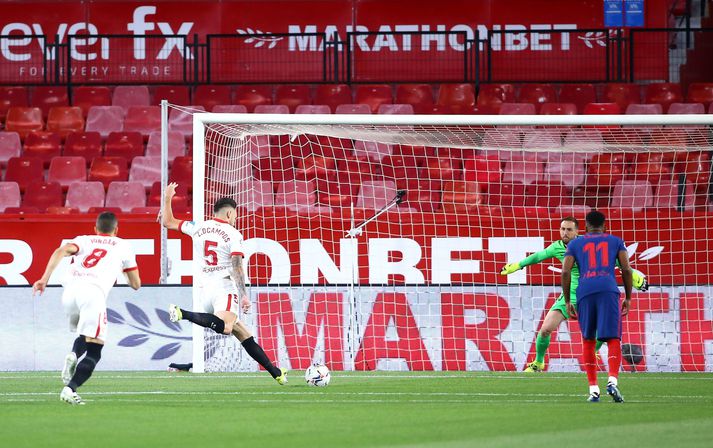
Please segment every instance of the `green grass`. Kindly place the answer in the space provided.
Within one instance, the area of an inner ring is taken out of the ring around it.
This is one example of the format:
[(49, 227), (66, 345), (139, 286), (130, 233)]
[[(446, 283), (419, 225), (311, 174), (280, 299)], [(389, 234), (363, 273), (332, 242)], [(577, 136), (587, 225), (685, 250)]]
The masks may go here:
[(79, 391), (88, 405), (71, 407), (59, 401), (60, 375), (54, 372), (0, 373), (0, 446), (8, 448), (23, 447), (223, 447), (248, 448), (307, 446), (313, 447), (388, 446), (456, 447), (461, 446), (505, 447), (530, 445), (611, 447), (618, 446), (710, 446), (713, 435), (713, 374), (623, 374), (619, 382), (627, 403), (615, 404), (605, 395), (599, 404), (586, 403), (587, 384), (583, 374), (464, 373), (355, 373), (333, 372), (332, 384), (326, 388), (309, 388), (302, 381), (302, 372), (293, 372), (289, 386), (280, 387), (265, 374), (181, 374), (158, 372), (99, 372)]

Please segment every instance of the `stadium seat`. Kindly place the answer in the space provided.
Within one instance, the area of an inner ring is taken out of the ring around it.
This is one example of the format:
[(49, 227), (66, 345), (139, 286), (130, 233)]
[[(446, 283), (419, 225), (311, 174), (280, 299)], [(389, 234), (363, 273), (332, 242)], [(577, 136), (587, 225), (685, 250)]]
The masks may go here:
[(28, 157), (37, 157), (41, 159), (45, 167), (48, 167), (52, 158), (60, 156), (61, 150), (61, 138), (58, 133), (42, 131), (35, 132), (30, 132), (26, 137), (23, 148), (23, 156)]
[(15, 182), (0, 182), (0, 213), (4, 212), (9, 207), (20, 207), (21, 201), (21, 195), (19, 185)]
[(667, 113), (670, 105), (677, 102), (683, 102), (683, 96), (680, 83), (654, 83), (646, 85), (645, 90), (645, 102), (650, 103), (661, 104), (663, 108), (664, 113)]
[(260, 104), (255, 106), (253, 112), (257, 114), (289, 114), (290, 112), (289, 107), (285, 105)]
[(419, 211), (428, 212), (436, 211), (441, 209), (441, 196), (442, 182), (438, 180), (434, 180), (411, 178), (396, 181), (397, 189), (404, 189), (408, 192), (403, 199), (402, 206)]
[(313, 181), (293, 179), (281, 182), (278, 186), (274, 201), (275, 207), (285, 207), (294, 210), (315, 205), (316, 199), (315, 187)]
[(87, 117), (90, 109), (95, 106), (111, 106), (112, 99), (110, 90), (108, 87), (100, 86), (80, 86), (73, 89), (72, 94), (72, 105), (81, 109), (85, 118)]
[(593, 157), (588, 167), (588, 182), (592, 187), (597, 187), (603, 191), (608, 191), (618, 182), (622, 180), (624, 176), (625, 166), (625, 155), (621, 153), (602, 153)]
[(188, 106), (188, 110), (171, 108), (169, 115), (169, 131), (176, 131), (181, 133), (185, 137), (190, 137), (193, 133), (193, 114), (199, 112), (205, 112), (204, 106)]
[(193, 104), (202, 106), (206, 111), (214, 111), (213, 108), (218, 105), (232, 105), (232, 94), (230, 86), (226, 85), (197, 85), (193, 93)]
[(625, 114), (662, 114), (663, 110), (660, 104), (629, 104), (626, 109)]
[(576, 115), (578, 112), (578, 106), (573, 103), (544, 103), (540, 108), (539, 114), (544, 115)]
[(17, 132), (0, 132), (0, 169), (6, 167), (9, 159), (13, 157), (19, 157), (21, 153), (21, 143), (19, 135)]
[(72, 132), (67, 135), (64, 146), (63, 155), (69, 157), (83, 157), (86, 161), (88, 163), (94, 158), (102, 155), (102, 150), (101, 135), (97, 132)]
[(112, 157), (117, 156), (125, 158), (130, 163), (133, 158), (135, 157), (144, 155), (143, 138), (139, 132), (111, 132), (108, 136), (105, 147), (105, 156)]
[(595, 129), (578, 129), (576, 128), (571, 130), (565, 135), (564, 142), (564, 147), (573, 147), (580, 151), (587, 151), (585, 152), (578, 152), (582, 159), (590, 159), (595, 153), (600, 151), (604, 146), (604, 140), (600, 131)]
[[(176, 189), (176, 194), (173, 198), (172, 202), (172, 206), (184, 209), (185, 212), (189, 212), (188, 207), (189, 202), (188, 200), (189, 196), (185, 185), (179, 185)], [(151, 185), (146, 204), (148, 207), (160, 206), (162, 196), (161, 185), (161, 181), (156, 181)], [(222, 194), (220, 197), (230, 196), (232, 194)], [(219, 198), (213, 198), (210, 202), (213, 202)]]
[(317, 201), (319, 205), (334, 207), (348, 207), (353, 204), (360, 185), (357, 179), (349, 173), (340, 172), (336, 175), (325, 178), (317, 178), (315, 182), (316, 187)]
[(438, 159), (427, 160), (425, 164), (419, 173), (420, 178), (424, 179), (445, 181), (450, 180), (459, 180), (463, 178), (463, 170), (458, 166), (458, 162), (447, 158), (436, 158)]
[(526, 193), (525, 205), (532, 207), (556, 208), (557, 207), (571, 205), (572, 200), (571, 195), (562, 183), (554, 182), (541, 181), (526, 186), (525, 195)]
[(44, 176), (43, 163), (41, 159), (37, 157), (13, 157), (8, 160), (6, 173), (5, 174), (5, 181), (16, 182), (20, 187), (21, 191), (24, 191), (28, 183), (35, 181), (44, 181)]
[(325, 105), (329, 106), (332, 112), (336, 113), (337, 106), (344, 104), (352, 104), (353, 100), (351, 88), (345, 84), (319, 84), (316, 89), (313, 104)]
[(592, 115), (599, 115), (620, 114), (622, 109), (620, 107), (617, 103), (590, 103), (585, 106), (583, 110), (583, 114)]
[(409, 104), (381, 104), (378, 109), (378, 114), (387, 115), (413, 115), (414, 111), (413, 106)]
[(65, 202), (65, 206), (78, 209), (80, 212), (85, 213), (92, 207), (104, 207), (105, 203), (105, 192), (103, 184), (100, 182), (82, 182), (69, 185)]
[(568, 152), (555, 155), (550, 155), (545, 167), (544, 180), (554, 183), (560, 183), (571, 189), (583, 184), (586, 176), (586, 170), (584, 160), (581, 154)]
[(442, 194), (442, 208), (446, 213), (467, 214), (475, 207), (485, 202), (483, 192), (483, 188), (478, 182), (463, 180), (443, 181)]
[[(183, 136), (180, 132), (172, 131), (168, 131), (168, 160), (169, 164), (172, 164), (175, 158), (181, 156), (185, 156), (185, 141)], [(161, 131), (155, 131), (150, 133), (146, 149), (146, 156), (151, 157), (161, 157)]]
[(555, 129), (528, 129), (523, 134), (523, 150), (533, 150), (549, 150), (546, 152), (540, 151), (533, 153), (531, 152), (527, 153), (543, 161), (547, 161), (551, 155), (555, 155), (560, 153), (562, 146), (562, 136), (559, 130)]
[(434, 104), (434, 99), (433, 90), (431, 86), (427, 84), (399, 84), (396, 89), (395, 104), (408, 104), (413, 107), (414, 113), (423, 114), (429, 113), (429, 111)]
[(128, 177), (128, 161), (123, 157), (111, 157), (105, 156), (93, 159), (89, 172), (88, 180), (102, 182), (106, 188), (112, 181), (127, 181)]
[(44, 123), (42, 115), (42, 111), (38, 108), (32, 107), (11, 107), (8, 111), (5, 123), (5, 131), (12, 131), (17, 132), (22, 140), (23, 140), (29, 132), (36, 131), (41, 131), (44, 127)]
[(519, 182), (528, 185), (542, 180), (544, 175), (544, 164), (536, 158), (536, 155), (527, 154), (523, 155), (514, 155), (510, 160), (506, 162), (503, 173), (502, 179), (504, 183), (508, 183)]
[(70, 184), (77, 182), (84, 182), (87, 178), (87, 161), (82, 157), (54, 157), (51, 162), (48, 173), (48, 182), (55, 182), (61, 185), (64, 192), (66, 192)]
[(373, 161), (378, 162), (386, 156), (391, 155), (393, 151), (393, 146), (388, 144), (371, 141), (355, 140), (354, 143), (354, 154), (359, 158), (368, 158)]
[[(686, 101), (690, 103), (700, 103), (704, 104), (704, 107), (709, 106), (713, 101), (713, 83), (693, 83), (689, 85), (687, 94)], [(0, 101), (0, 113), (1, 111), (1, 100)]]
[(383, 176), (387, 179), (396, 181), (408, 179), (417, 179), (420, 167), (416, 158), (412, 156), (400, 155), (393, 154), (383, 158), (381, 162), (382, 172)]
[(62, 189), (59, 184), (54, 182), (50, 183), (46, 183), (41, 181), (35, 181), (29, 183), (24, 194), (22, 205), (28, 207), (36, 207), (40, 213), (44, 213), (49, 206), (57, 206), (61, 207), (63, 202)]
[(107, 138), (111, 132), (120, 132), (123, 130), (123, 126), (125, 115), (125, 111), (121, 107), (115, 106), (94, 106), (89, 109), (86, 124), (85, 131), (90, 132), (98, 132), (102, 138)]
[(361, 85), (357, 86), (355, 96), (355, 103), (360, 104), (368, 104), (371, 110), (371, 113), (375, 114), (378, 113), (379, 107), (383, 104), (393, 104), (393, 96), (391, 87), (389, 85), (381, 84), (377, 84), (375, 85)]
[(38, 214), (42, 212), (36, 207), (26, 206), (21, 206), (19, 207), (7, 207), (5, 211), (6, 214), (18, 214), (22, 215), (27, 214)]
[(705, 114), (705, 106), (701, 103), (671, 103), (668, 110), (667, 114)]
[(215, 113), (247, 113), (247, 108), (243, 105), (214, 105), (211, 111)]
[(295, 114), (331, 114), (332, 112), (329, 106), (325, 105), (298, 105), (295, 110)]
[(711, 172), (711, 163), (709, 153), (705, 152), (688, 152), (683, 169), (683, 171), (686, 175), (687, 181), (691, 183), (697, 191), (707, 192), (709, 188)]
[(396, 196), (397, 190), (395, 182), (388, 180), (376, 180), (362, 183), (361, 187), (358, 194), (356, 202), (356, 207), (368, 209), (379, 210), (391, 202)]
[(155, 182), (160, 182), (161, 178), (161, 161), (160, 157), (155, 157), (139, 156), (134, 158), (129, 171), (129, 182), (140, 183), (148, 191)]
[(528, 103), (502, 103), (498, 113), (501, 115), (532, 115), (536, 114), (536, 108), (534, 104)]
[(371, 109), (369, 105), (363, 104), (341, 104), (337, 106), (336, 105), (335, 114), (371, 114)]
[(656, 184), (663, 180), (670, 179), (672, 171), (671, 169), (671, 165), (665, 161), (666, 154), (659, 152), (643, 152), (637, 154), (633, 168), (633, 173), (636, 180), (645, 180), (653, 184)]
[(267, 105), (272, 104), (273, 95), (272, 86), (266, 85), (242, 85), (237, 87), (235, 94), (235, 104), (239, 104), (243, 105), (247, 108), (248, 112), (252, 113), (257, 105)]
[(152, 104), (160, 106), (162, 100), (166, 100), (170, 103), (176, 105), (187, 106), (191, 104), (189, 97), (189, 90), (188, 86), (178, 85), (173, 86), (157, 86), (154, 91)]
[(319, 176), (323, 176), (332, 171), (336, 168), (336, 161), (332, 158), (317, 154), (310, 154), (305, 157), (296, 159), (295, 174), (296, 178), (301, 179), (313, 179)]
[(309, 85), (281, 85), (276, 88), (275, 97), (275, 105), (284, 105), (288, 107), (290, 113), (295, 113), (297, 107), (304, 105), (311, 105), (311, 90)]
[(534, 104), (538, 114), (542, 104), (549, 103), (553, 103), (557, 101), (557, 95), (554, 87), (550, 84), (523, 84), (520, 88), (517, 102)]
[(653, 205), (653, 190), (651, 184), (646, 181), (637, 181), (623, 180), (616, 183), (612, 195), (611, 207), (626, 208), (635, 211), (639, 211)]
[(51, 206), (46, 209), (46, 213), (48, 214), (59, 215), (67, 215), (71, 214), (80, 213), (79, 209), (69, 207), (55, 206)]
[(626, 110), (629, 104), (637, 104), (641, 103), (641, 92), (639, 84), (619, 83), (610, 83), (605, 85), (605, 87), (601, 101), (601, 103), (616, 103), (620, 110)]
[[(263, 181), (268, 181), (276, 183), (276, 184), (285, 180), (292, 179), (294, 176), (293, 163), (292, 159), (281, 159), (270, 157), (265, 157), (252, 161), (253, 169), (253, 177), (258, 180)], [(229, 182), (234, 181), (229, 178), (221, 180), (220, 176), (224, 176), (223, 170), (219, 170), (213, 175), (218, 177), (214, 177), (215, 180)]]
[(141, 183), (135, 182), (130, 182), (114, 181), (109, 184), (106, 196), (105, 203), (105, 207), (113, 207), (120, 208), (124, 212), (130, 212), (132, 208), (146, 206), (146, 195), (144, 187)]
[(36, 86), (32, 92), (32, 97), (30, 105), (41, 109), (43, 117), (47, 118), (50, 109), (53, 107), (69, 106), (68, 92), (66, 87), (62, 86)]
[(124, 123), (123, 130), (128, 132), (133, 131), (140, 132), (146, 140), (150, 134), (155, 131), (160, 131), (161, 127), (161, 109), (157, 106), (147, 106), (143, 107), (133, 106), (128, 109)]
[(515, 89), (513, 85), (509, 84), (484, 84), (479, 87), (479, 90), (477, 102), (478, 106), (488, 106), (493, 108), (497, 111), (499, 111), (501, 104), (506, 102), (511, 103), (516, 101)]
[[(455, 114), (454, 110), (450, 106), (446, 105), (442, 105), (434, 104), (424, 112), (425, 114), (436, 115), (448, 115)], [(466, 113), (470, 113), (470, 111), (475, 109), (475, 107), (482, 107), (480, 106), (475, 106), (474, 108), (466, 111)]]
[(28, 93), (26, 87), (20, 87), (0, 86), (0, 123), (4, 123), (8, 110), (13, 107), (28, 107), (29, 103), (28, 98)]
[(522, 136), (520, 131), (512, 129), (502, 128), (497, 129), (487, 129), (484, 134), (482, 142), (483, 149), (480, 154), (487, 156), (497, 156), (501, 161), (508, 160), (517, 152), (521, 151), (522, 145)]
[(576, 109), (578, 113), (582, 112), (586, 104), (598, 102), (595, 89), (592, 84), (563, 84), (560, 89), (559, 97), (559, 101), (563, 103), (572, 103), (576, 105)]
[(189, 192), (192, 190), (193, 172), (193, 158), (189, 156), (180, 156), (175, 158), (171, 167), (169, 174), (169, 182), (175, 182), (181, 185), (187, 185)]
[(114, 90), (112, 100), (112, 105), (120, 107), (127, 113), (131, 107), (148, 107), (151, 103), (149, 90), (147, 86), (127, 85), (119, 85)]
[(264, 207), (273, 207), (275, 198), (273, 191), (273, 185), (271, 182), (263, 181), (258, 181), (252, 180), (244, 191), (247, 191), (247, 204), (243, 204), (247, 207), (247, 211), (255, 211)]
[(466, 83), (460, 84), (445, 83), (440, 86), (437, 103), (439, 105), (449, 106), (455, 114), (466, 113), (474, 108), (476, 104), (475, 90), (473, 84)]
[(677, 209), (681, 208), (687, 211), (693, 210), (695, 206), (695, 187), (687, 181), (683, 193), (683, 203), (679, 205), (679, 192), (680, 186), (678, 181), (670, 180), (664, 180), (659, 183), (656, 189), (656, 193), (654, 196), (654, 200), (653, 207), (667, 209)]
[(81, 108), (77, 107), (52, 107), (49, 112), (47, 123), (47, 130), (49, 131), (58, 132), (63, 140), (71, 132), (83, 131), (85, 127), (85, 123)]
[(505, 182), (501, 183), (495, 183), (490, 186), (488, 194), (488, 204), (503, 207), (521, 207), (525, 205), (525, 196), (526, 188), (524, 184), (517, 182)]
[(502, 176), (502, 172), (500, 159), (496, 156), (476, 156), (465, 161), (464, 166), (464, 180), (470, 182), (475, 182), (482, 185), (483, 189), (487, 190), (489, 184), (493, 183), (500, 182)]

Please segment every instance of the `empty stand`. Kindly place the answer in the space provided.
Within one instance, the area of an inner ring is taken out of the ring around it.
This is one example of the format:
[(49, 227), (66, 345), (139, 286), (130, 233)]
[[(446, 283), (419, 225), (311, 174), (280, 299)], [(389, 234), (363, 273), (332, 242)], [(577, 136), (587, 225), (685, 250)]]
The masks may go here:
[(125, 111), (121, 107), (115, 106), (92, 106), (89, 110), (86, 122), (85, 132), (98, 132), (102, 138), (106, 138), (111, 132), (119, 132), (123, 130), (123, 124), (125, 116)]
[(576, 105), (577, 113), (581, 113), (583, 110), (585, 105), (591, 103), (597, 103), (597, 98), (595, 89), (592, 84), (563, 84), (560, 89), (559, 100), (562, 103), (572, 103)]
[(180, 133), (185, 137), (192, 136), (193, 130), (193, 114), (206, 111), (202, 106), (188, 106), (187, 110), (171, 108), (169, 114), (169, 131), (175, 131)]
[(154, 157), (140, 156), (134, 158), (129, 173), (129, 181), (142, 184), (147, 191), (156, 182), (160, 182), (161, 178), (161, 161), (160, 157)]
[(411, 115), (415, 113), (412, 105), (408, 104), (381, 104), (378, 109), (378, 114), (391, 115)]
[(124, 86), (117, 86), (114, 90), (112, 100), (112, 105), (120, 107), (125, 111), (128, 112), (131, 107), (145, 107), (151, 105), (149, 90), (147, 86), (122, 85)]
[(135, 157), (144, 155), (143, 138), (139, 132), (113, 132), (108, 135), (105, 147), (105, 155), (111, 157), (117, 156), (125, 158), (129, 162)]
[(610, 102), (617, 104), (620, 110), (624, 111), (631, 104), (637, 104), (641, 103), (641, 90), (639, 84), (619, 83), (610, 83), (605, 85), (605, 87), (602, 98), (602, 103)]
[(193, 104), (202, 106), (205, 110), (210, 111), (217, 105), (230, 105), (233, 103), (232, 98), (232, 93), (229, 85), (197, 85), (193, 94)]
[(476, 102), (474, 86), (471, 84), (453, 84), (447, 83), (445, 84), (441, 84), (439, 91), (437, 104), (440, 105), (449, 106), (456, 114), (469, 113), (475, 106)]
[[(693, 83), (689, 85), (687, 94), (686, 101), (690, 103), (702, 103), (705, 107), (710, 105), (713, 101), (713, 83)], [(2, 107), (0, 102), (0, 108)]]
[(243, 105), (214, 105), (211, 111), (215, 113), (247, 113), (247, 108)]
[(296, 107), (295, 112), (297, 114), (331, 114), (332, 111), (329, 106), (325, 105), (300, 105)]
[(390, 85), (380, 84), (377, 85), (359, 85), (356, 89), (355, 98), (355, 102), (359, 104), (366, 104), (370, 107), (371, 113), (375, 114), (378, 113), (379, 107), (383, 104), (393, 104), (393, 95)]
[(498, 112), (502, 103), (510, 103), (516, 101), (515, 90), (514, 86), (510, 84), (485, 84), (480, 86), (477, 101), (478, 106), (486, 106), (491, 107)]
[(19, 157), (21, 154), (21, 149), (22, 147), (19, 134), (16, 132), (0, 132), (0, 168), (6, 167), (9, 159), (13, 157)]
[(295, 113), (297, 107), (311, 104), (311, 90), (309, 85), (281, 85), (276, 88), (275, 97), (275, 105), (284, 105), (288, 107), (290, 113)]
[(160, 105), (162, 100), (167, 100), (170, 104), (186, 106), (190, 104), (189, 94), (189, 90), (188, 86), (157, 86), (154, 92), (152, 105)]
[[(185, 142), (184, 137), (180, 132), (172, 131), (167, 131), (168, 143), (168, 160), (170, 165), (176, 157), (183, 156), (185, 155)], [(149, 137), (146, 149), (146, 156), (151, 157), (161, 157), (161, 131), (154, 131), (149, 136)]]
[(335, 114), (371, 114), (371, 109), (369, 105), (363, 104), (341, 104), (337, 106), (336, 105)]
[(278, 207), (284, 207), (295, 210), (302, 208), (307, 208), (315, 205), (316, 201), (315, 185), (313, 181), (298, 179), (293, 179), (282, 182), (278, 186), (274, 201), (274, 205)]
[(701, 103), (679, 103), (671, 103), (668, 110), (667, 114), (705, 114), (705, 106)]
[(659, 104), (663, 107), (664, 114), (668, 112), (669, 106), (673, 103), (678, 103), (683, 102), (683, 96), (680, 84), (676, 83), (655, 83), (646, 85), (645, 90), (645, 102)]
[(358, 194), (356, 202), (356, 207), (379, 210), (391, 202), (395, 198), (397, 190), (396, 185), (393, 181), (385, 180), (376, 180), (362, 183), (361, 187)]
[(41, 159), (45, 167), (48, 167), (52, 158), (59, 156), (61, 151), (61, 139), (60, 134), (52, 132), (40, 131), (35, 132), (30, 132), (26, 137), (23, 148), (23, 156), (30, 157), (37, 157)]
[(583, 114), (596, 115), (620, 114), (622, 109), (617, 103), (589, 103), (584, 107)]
[(539, 113), (541, 105), (547, 103), (552, 103), (557, 102), (557, 95), (553, 86), (549, 84), (523, 84), (520, 88), (518, 99), (519, 103), (529, 103), (534, 104), (537, 111)]
[(28, 184), (24, 194), (22, 205), (26, 207), (34, 207), (38, 209), (40, 213), (44, 213), (48, 207), (53, 206), (61, 207), (63, 202), (62, 189), (60, 185), (54, 182), (48, 183), (35, 181)]
[(344, 104), (352, 104), (353, 100), (351, 88), (345, 84), (319, 84), (316, 89), (313, 104), (324, 105), (329, 106), (332, 111), (336, 113), (337, 106)]
[(146, 195), (144, 186), (140, 183), (136, 182), (124, 182), (116, 181), (109, 184), (106, 196), (105, 203), (105, 207), (115, 207), (121, 209), (122, 212), (130, 212), (132, 208), (146, 206)]
[(36, 86), (32, 92), (32, 99), (30, 105), (41, 109), (43, 117), (47, 117), (50, 109), (54, 107), (63, 106), (69, 106), (68, 92), (66, 87), (62, 86)]
[(41, 131), (44, 127), (42, 112), (39, 108), (33, 107), (11, 107), (8, 111), (5, 123), (5, 131), (13, 131), (18, 133), (23, 140), (29, 132), (36, 131)]
[(82, 157), (54, 157), (51, 162), (48, 173), (48, 182), (57, 182), (65, 192), (71, 184), (77, 182), (84, 182), (87, 178), (87, 161)]
[(660, 104), (631, 104), (627, 106), (625, 113), (628, 114), (663, 114), (663, 109)]
[(23, 87), (0, 86), (0, 123), (4, 123), (8, 110), (12, 107), (26, 107), (29, 105), (27, 88)]
[(253, 112), (256, 106), (272, 104), (273, 93), (272, 86), (262, 85), (240, 85), (235, 92), (235, 104), (240, 104), (245, 106), (249, 112)]
[(79, 107), (52, 107), (49, 112), (47, 123), (47, 130), (59, 133), (63, 139), (71, 132), (83, 131), (85, 127), (84, 117), (82, 111)]
[(21, 195), (19, 185), (15, 182), (0, 182), (0, 213), (4, 212), (9, 207), (20, 207), (21, 201)]
[(26, 186), (31, 182), (42, 181), (44, 180), (44, 176), (43, 163), (41, 159), (36, 157), (13, 157), (8, 160), (6, 173), (5, 176), (5, 181), (16, 182), (20, 187), (21, 191), (24, 191)]
[(72, 132), (67, 135), (65, 142), (63, 153), (64, 156), (73, 157), (83, 157), (88, 163), (94, 158), (102, 155), (102, 146), (101, 135), (97, 132)]
[(289, 114), (290, 111), (287, 105), (282, 105), (260, 104), (255, 106), (253, 112), (257, 114)]
[(653, 205), (653, 190), (651, 184), (646, 181), (638, 181), (622, 180), (615, 185), (613, 189), (611, 206), (614, 207), (632, 209), (634, 212)]
[(179, 156), (174, 159), (169, 175), (169, 182), (176, 182), (180, 185), (186, 185), (190, 191), (192, 189), (193, 173), (193, 159), (189, 156)]
[(499, 115), (532, 115), (536, 114), (536, 105), (529, 103), (502, 103), (499, 110)]
[(126, 159), (122, 157), (105, 157), (107, 156), (95, 158), (92, 162), (89, 172), (88, 180), (102, 182), (106, 188), (112, 181), (126, 181), (128, 178), (128, 163)]
[(74, 88), (72, 94), (72, 105), (81, 109), (84, 117), (87, 117), (90, 109), (95, 106), (111, 106), (112, 99), (110, 88), (103, 86), (81, 86)]
[(397, 87), (395, 101), (396, 104), (408, 104), (412, 106), (415, 113), (422, 114), (428, 113), (434, 104), (434, 99), (433, 90), (431, 86), (427, 84), (399, 84)]
[(160, 131), (161, 125), (161, 110), (159, 106), (133, 106), (128, 109), (124, 122), (123, 130), (139, 132), (146, 138), (153, 132)]
[(455, 181), (446, 181), (443, 183), (442, 204), (443, 209), (448, 213), (468, 213), (475, 207), (485, 202), (482, 192), (483, 187), (478, 182), (463, 180), (457, 180)]
[(573, 103), (544, 103), (540, 108), (539, 114), (544, 115), (576, 115), (578, 112), (578, 106)]

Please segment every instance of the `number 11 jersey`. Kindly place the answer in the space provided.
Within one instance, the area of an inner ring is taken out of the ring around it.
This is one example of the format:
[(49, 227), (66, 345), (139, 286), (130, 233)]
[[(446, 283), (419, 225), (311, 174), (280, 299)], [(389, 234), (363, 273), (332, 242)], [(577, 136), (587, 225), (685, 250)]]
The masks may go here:
[(627, 252), (623, 240), (613, 235), (602, 233), (588, 233), (583, 236), (574, 239), (567, 246), (565, 256), (573, 256), (579, 269), (579, 284), (577, 290), (577, 298), (579, 299), (588, 295), (603, 292), (612, 292), (619, 293), (615, 273), (616, 262), (620, 251)]

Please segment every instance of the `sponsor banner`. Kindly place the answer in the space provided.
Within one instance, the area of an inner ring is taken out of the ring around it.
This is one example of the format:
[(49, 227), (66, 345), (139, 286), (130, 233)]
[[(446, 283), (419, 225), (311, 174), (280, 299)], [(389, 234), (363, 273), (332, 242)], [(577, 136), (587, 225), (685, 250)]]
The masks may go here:
[[(499, 286), (495, 287), (357, 287), (354, 291), (346, 287), (251, 287), (252, 312), (244, 318), (249, 327), (255, 329), (259, 341), (270, 358), (279, 360), (280, 366), (300, 370), (317, 361), (325, 362), (333, 370), (452, 370), (519, 371), (534, 357), (535, 339), (546, 313), (559, 294), (555, 287)], [(631, 312), (623, 321), (623, 343), (634, 347), (632, 361), (624, 363), (624, 369), (653, 372), (713, 371), (713, 356), (707, 348), (713, 339), (713, 287), (664, 287), (652, 292), (635, 294)], [(135, 292), (126, 287), (115, 287), (109, 297), (108, 340), (99, 369), (108, 370), (164, 370), (171, 362), (186, 363), (191, 361), (191, 328), (186, 322), (170, 323), (165, 310), (170, 301), (186, 307), (191, 303), (191, 287), (147, 287)], [(6, 287), (2, 289), (4, 308), (9, 311), (0, 315), (0, 370), (57, 370), (75, 337), (67, 331), (67, 321), (61, 306), (61, 288), (49, 288), (44, 296), (32, 298), (29, 287)], [(565, 322), (553, 335), (548, 353), (548, 371), (582, 371), (581, 338), (577, 322)], [(222, 336), (206, 343), (210, 355), (218, 344), (224, 348), (218, 352), (236, 357), (230, 364), (243, 371), (257, 371), (257, 366), (233, 339)], [(601, 352), (606, 360), (606, 345)]]

